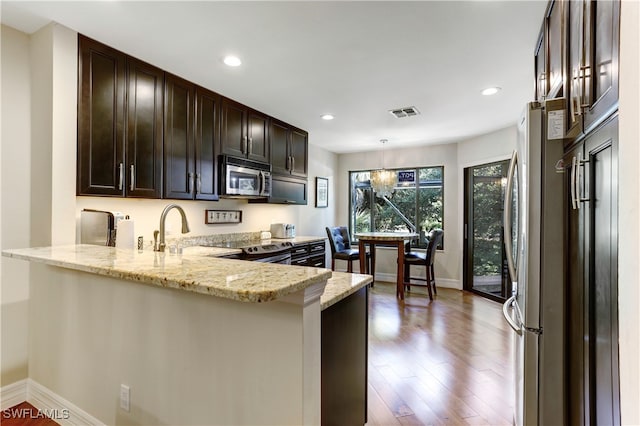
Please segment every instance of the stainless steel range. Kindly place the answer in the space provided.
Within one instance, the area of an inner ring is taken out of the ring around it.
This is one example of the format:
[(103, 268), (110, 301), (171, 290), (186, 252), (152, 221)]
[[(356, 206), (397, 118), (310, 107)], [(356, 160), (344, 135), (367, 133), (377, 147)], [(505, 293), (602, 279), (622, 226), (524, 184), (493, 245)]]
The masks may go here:
[(239, 254), (226, 256), (223, 257), (236, 259), (268, 263), (291, 264), (291, 250), (293, 245), (290, 241), (280, 242), (274, 242), (267, 240), (259, 241), (235, 241), (220, 243), (201, 244), (202, 246), (209, 247), (234, 248), (243, 251)]

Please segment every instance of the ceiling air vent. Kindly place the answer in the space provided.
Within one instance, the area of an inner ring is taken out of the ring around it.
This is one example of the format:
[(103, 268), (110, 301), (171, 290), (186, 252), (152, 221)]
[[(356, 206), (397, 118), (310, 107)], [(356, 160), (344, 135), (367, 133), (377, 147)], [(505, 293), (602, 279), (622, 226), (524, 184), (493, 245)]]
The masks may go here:
[(411, 107), (406, 107), (389, 110), (389, 112), (395, 116), (396, 118), (400, 118), (414, 116), (420, 114), (419, 110), (414, 106), (409, 106)]

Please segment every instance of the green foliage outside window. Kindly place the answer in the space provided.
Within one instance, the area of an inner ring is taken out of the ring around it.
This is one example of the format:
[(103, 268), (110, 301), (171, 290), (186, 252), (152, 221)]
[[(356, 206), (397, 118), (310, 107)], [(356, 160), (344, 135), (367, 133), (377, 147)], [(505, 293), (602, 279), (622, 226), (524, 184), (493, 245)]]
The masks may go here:
[[(398, 182), (391, 194), (386, 197), (405, 217), (412, 224), (416, 227), (416, 232), (424, 235), (434, 228), (443, 228), (443, 166), (436, 167), (412, 168), (397, 169), (396, 172), (403, 171), (414, 172), (416, 179), (412, 182)], [(351, 220), (351, 227), (352, 235), (359, 232), (404, 232), (413, 231), (404, 220), (382, 196), (374, 192), (370, 184), (370, 171), (350, 172)], [(414, 245), (425, 247), (425, 240), (413, 241)]]

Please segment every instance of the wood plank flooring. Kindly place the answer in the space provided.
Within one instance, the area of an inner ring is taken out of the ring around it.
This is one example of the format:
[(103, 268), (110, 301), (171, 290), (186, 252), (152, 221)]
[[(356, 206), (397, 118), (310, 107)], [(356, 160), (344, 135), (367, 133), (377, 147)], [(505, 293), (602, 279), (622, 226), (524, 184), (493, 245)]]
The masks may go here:
[(23, 402), (1, 412), (0, 423), (3, 426), (56, 426), (59, 424), (39, 413), (39, 410), (29, 403), (27, 402)]
[(368, 397), (368, 425), (429, 425), (433, 424), (512, 425), (513, 390), (512, 335), (503, 318), (500, 304), (469, 293), (440, 287), (433, 301), (429, 301), (425, 288), (412, 287), (403, 302), (395, 298), (395, 284), (376, 282), (370, 293)]

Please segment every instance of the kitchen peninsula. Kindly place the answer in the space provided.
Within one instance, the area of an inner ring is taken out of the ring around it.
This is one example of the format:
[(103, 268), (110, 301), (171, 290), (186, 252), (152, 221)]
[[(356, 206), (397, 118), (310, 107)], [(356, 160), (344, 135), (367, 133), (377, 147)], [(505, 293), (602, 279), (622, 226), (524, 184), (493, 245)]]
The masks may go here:
[[(334, 273), (327, 269), (270, 264), (216, 258), (230, 252), (224, 248), (186, 250), (183, 255), (86, 245), (69, 246), (6, 250), (4, 256), (31, 261), (31, 270), (44, 268), (46, 282), (31, 282), (30, 294), (29, 377), (100, 421), (109, 424), (320, 424), (321, 376), (321, 312), (349, 298), (352, 293), (365, 294), (371, 276)], [(124, 410), (118, 397), (122, 384), (130, 388), (130, 408)]]

